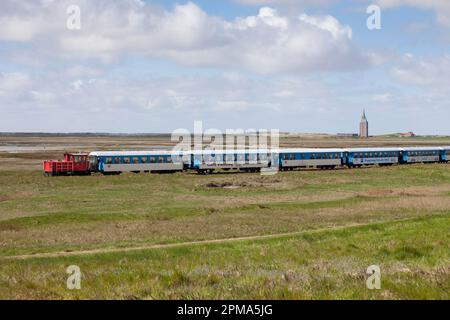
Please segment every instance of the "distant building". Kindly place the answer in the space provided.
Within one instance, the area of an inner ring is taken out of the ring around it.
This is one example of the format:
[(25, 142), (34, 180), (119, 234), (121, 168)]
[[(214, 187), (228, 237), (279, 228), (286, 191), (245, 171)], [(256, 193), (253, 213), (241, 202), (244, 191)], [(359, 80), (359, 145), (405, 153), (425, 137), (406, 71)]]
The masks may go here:
[(337, 133), (337, 136), (340, 137), (358, 137), (358, 134), (356, 133)]
[(402, 137), (414, 137), (417, 135), (412, 132), (408, 132), (406, 133), (400, 133), (399, 136)]
[(368, 138), (369, 136), (369, 126), (365, 113), (365, 109), (363, 112), (362, 118), (360, 124), (360, 129), (359, 136), (362, 138)]

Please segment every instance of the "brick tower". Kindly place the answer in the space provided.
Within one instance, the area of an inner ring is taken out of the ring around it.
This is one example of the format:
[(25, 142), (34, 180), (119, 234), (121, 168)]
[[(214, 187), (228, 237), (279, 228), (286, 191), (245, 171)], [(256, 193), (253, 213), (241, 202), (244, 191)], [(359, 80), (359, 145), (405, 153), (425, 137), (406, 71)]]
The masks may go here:
[(362, 118), (360, 123), (360, 127), (359, 136), (362, 138), (368, 138), (369, 136), (369, 125), (366, 117), (365, 110), (363, 110), (363, 113)]

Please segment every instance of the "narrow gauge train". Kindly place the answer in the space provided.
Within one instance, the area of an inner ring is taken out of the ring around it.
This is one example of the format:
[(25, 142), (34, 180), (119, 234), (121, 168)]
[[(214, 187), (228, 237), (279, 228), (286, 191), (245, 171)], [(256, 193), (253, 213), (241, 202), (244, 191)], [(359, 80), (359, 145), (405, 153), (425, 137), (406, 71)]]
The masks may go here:
[(173, 172), (189, 170), (193, 170), (199, 173), (211, 173), (216, 170), (226, 170), (235, 169), (251, 172), (259, 171), (264, 168), (277, 168), (282, 171), (291, 170), (298, 168), (311, 168), (332, 169), (339, 166), (358, 167), (369, 165), (384, 165), (422, 163), (445, 162), (450, 161), (450, 147), (424, 147), (390, 148), (383, 148), (317, 149), (308, 148), (269, 150), (248, 150), (175, 152), (175, 151), (99, 151), (92, 152), (88, 155), (66, 154), (66, 159), (62, 161), (44, 161), (44, 175), (88, 174), (92, 172), (99, 172), (105, 174), (119, 174), (123, 172)]

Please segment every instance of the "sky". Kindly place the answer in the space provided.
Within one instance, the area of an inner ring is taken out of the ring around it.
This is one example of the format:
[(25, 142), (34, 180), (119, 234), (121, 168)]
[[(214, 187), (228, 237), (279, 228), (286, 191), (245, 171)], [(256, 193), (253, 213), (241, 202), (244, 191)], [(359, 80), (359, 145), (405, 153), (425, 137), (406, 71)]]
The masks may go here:
[[(446, 0), (212, 0), (171, 1), (153, 0), (1, 0), (0, 8), (0, 132), (92, 132), (135, 133), (168, 132), (181, 128), (193, 131), (194, 121), (203, 121), (203, 129), (277, 129), (281, 131), (321, 133), (357, 133), (363, 108), (368, 116), (371, 135), (412, 131), (418, 134), (450, 134), (450, 1)], [(380, 8), (380, 29), (369, 29), (367, 23), (372, 14), (366, 11), (371, 4)]]

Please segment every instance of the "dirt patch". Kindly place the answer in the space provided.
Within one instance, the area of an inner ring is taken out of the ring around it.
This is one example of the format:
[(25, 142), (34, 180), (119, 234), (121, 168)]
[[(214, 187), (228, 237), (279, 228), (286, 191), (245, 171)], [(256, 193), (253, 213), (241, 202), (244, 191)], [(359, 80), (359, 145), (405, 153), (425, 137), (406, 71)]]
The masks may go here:
[(22, 228), (20, 226), (9, 224), (0, 224), (0, 232), (5, 231), (20, 231)]
[(19, 192), (17, 192), (13, 195), (0, 195), (0, 202), (5, 201), (11, 200), (24, 197), (29, 197), (33, 195), (33, 192), (21, 191)]
[(237, 188), (241, 187), (246, 186), (246, 185), (245, 181), (238, 185), (236, 185), (231, 182), (212, 182), (204, 185), (204, 187), (209, 188)]
[(246, 188), (244, 187), (251, 188), (274, 188), (287, 187), (286, 183), (279, 179), (272, 179), (274, 178), (269, 179), (265, 177), (261, 177), (257, 179), (243, 180), (238, 180), (216, 181), (210, 182), (200, 186), (206, 188), (220, 188), (229, 189)]
[(374, 189), (359, 193), (358, 194), (362, 196), (376, 197), (385, 196), (390, 196), (411, 197), (418, 197), (426, 195), (429, 196), (434, 196), (441, 195), (442, 193), (450, 190), (450, 186), (436, 186), (434, 187), (415, 187), (396, 189)]

